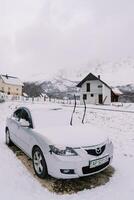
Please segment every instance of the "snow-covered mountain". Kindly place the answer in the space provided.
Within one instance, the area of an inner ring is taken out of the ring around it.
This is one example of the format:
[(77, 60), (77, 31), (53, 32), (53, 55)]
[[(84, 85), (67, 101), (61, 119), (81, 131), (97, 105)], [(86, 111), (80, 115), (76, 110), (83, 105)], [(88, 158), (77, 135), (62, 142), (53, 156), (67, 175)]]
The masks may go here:
[(120, 60), (112, 62), (97, 62), (99, 61), (93, 62), (89, 62), (86, 66), (82, 66), (77, 68), (73, 68), (63, 69), (59, 71), (48, 79), (43, 78), (42, 74), (38, 74), (36, 78), (36, 84), (39, 84), (46, 93), (53, 95), (58, 97), (60, 93), (61, 98), (69, 94), (73, 95), (73, 94), (77, 92), (78, 90), (76, 87), (77, 83), (83, 79), (87, 74), (91, 72), (97, 76), (100, 75), (102, 80), (112, 87), (117, 87), (124, 93), (134, 93), (134, 59), (130, 58), (126, 59)]
[(124, 93), (133, 93), (134, 95), (134, 84), (127, 84), (129, 85), (118, 86), (119, 89)]
[(126, 59), (117, 61), (109, 62), (91, 62), (84, 66), (79, 67), (81, 68), (73, 69), (70, 70), (68, 69), (63, 72), (62, 70), (62, 76), (64, 73), (64, 77), (65, 77), (72, 80), (79, 81), (83, 79), (87, 74), (91, 72), (97, 76), (98, 75), (100, 75), (102, 80), (107, 83), (111, 86), (123, 85), (134, 84), (134, 59), (130, 58), (128, 58)]
[(73, 81), (65, 78), (63, 77), (58, 77), (60, 76), (56, 77), (53, 80), (49, 81), (45, 81), (41, 83), (41, 87), (44, 91), (46, 93), (50, 96), (59, 98), (59, 97), (63, 98), (64, 97), (68, 97), (72, 98), (74, 94), (76, 94), (78, 91), (77, 87), (76, 89), (77, 81)]
[[(87, 74), (91, 72), (97, 76), (98, 75), (100, 75), (102, 80), (108, 84), (113, 87), (118, 86), (124, 92), (134, 92), (134, 59), (130, 58), (126, 58), (128, 59), (121, 60), (117, 62), (89, 62), (87, 66), (83, 66), (80, 68), (61, 70), (50, 80), (53, 86), (59, 90), (63, 92), (67, 91), (72, 88), (75, 88), (76, 84), (84, 78)], [(45, 82), (42, 82), (42, 85), (45, 85)]]

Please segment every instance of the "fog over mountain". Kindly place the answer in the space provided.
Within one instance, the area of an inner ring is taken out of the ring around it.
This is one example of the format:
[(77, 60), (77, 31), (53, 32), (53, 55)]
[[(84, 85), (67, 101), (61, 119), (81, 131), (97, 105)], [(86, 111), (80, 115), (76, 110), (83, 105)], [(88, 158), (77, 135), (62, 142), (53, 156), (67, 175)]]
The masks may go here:
[(59, 92), (70, 93), (70, 89), (74, 93), (76, 83), (86, 76), (90, 72), (101, 76), (101, 79), (111, 86), (118, 86), (127, 85), (126, 89), (132, 91), (134, 81), (133, 77), (134, 73), (134, 47), (133, 43), (134, 29), (134, 0), (113, 0), (109, 1), (105, 0), (49, 0), (25, 0), (21, 1), (13, 0), (5, 0), (7, 1), (0, 0), (0, 25), (1, 29), (0, 36), (0, 73), (17, 76), (23, 81), (33, 81), (41, 85), (45, 91), (49, 91), (51, 95), (54, 90), (56, 95)]
[[(125, 58), (127, 59), (122, 59), (115, 62), (91, 62), (87, 63), (87, 65), (79, 67), (80, 68), (74, 69), (76, 68), (68, 69), (63, 69), (59, 70), (48, 78), (46, 78), (44, 74), (38, 74), (34, 77), (31, 77), (31, 80), (36, 81), (42, 82), (45, 80), (53, 81), (55, 80), (59, 81), (59, 86), (60, 84), (60, 80), (62, 80), (67, 84), (72, 84), (72, 83), (81, 81), (87, 74), (91, 72), (97, 76), (100, 75), (102, 80), (107, 83), (111, 86), (113, 87), (118, 86), (132, 84), (134, 84), (134, 59), (132, 58)], [(60, 87), (64, 87), (64, 83), (63, 85)]]
[[(134, 29), (134, 16), (133, 12), (134, 8), (134, 0), (110, 0), (112, 1), (104, 0), (99, 1), (97, 0), (26, 0), (21, 1), (13, 0), (5, 0), (7, 1), (0, 0), (0, 25), (1, 29), (0, 36), (0, 72), (20, 77), (23, 80), (30, 79), (38, 74), (43, 74), (44, 78), (49, 77), (62, 68), (66, 70), (71, 70), (75, 68), (75, 70), (89, 66), (95, 67), (95, 63), (101, 63), (104, 61), (111, 62), (119, 61), (120, 58), (123, 59), (129, 56), (134, 58), (134, 47), (133, 43)], [(108, 71), (108, 69), (112, 71), (113, 67), (106, 65), (105, 70)], [(119, 76), (121, 71), (124, 71), (124, 67), (119, 65)], [(102, 73), (101, 68), (98, 67), (97, 73)], [(112, 74), (107, 74), (106, 78)]]
[(131, 58), (126, 58), (128, 59), (120, 60), (117, 62), (104, 62), (88, 63), (88, 65), (83, 67), (81, 67), (78, 69), (62, 69), (57, 72), (57, 73), (50, 77), (45, 79), (43, 74), (38, 74), (35, 81), (35, 76), (33, 80), (37, 85), (40, 85), (43, 91), (51, 96), (58, 97), (60, 96), (62, 98), (66, 96), (73, 97), (74, 94), (78, 92), (78, 90), (76, 87), (77, 83), (83, 79), (90, 72), (96, 75), (100, 75), (102, 80), (108, 84), (112, 87), (117, 87), (124, 93), (122, 94), (127, 94), (127, 96), (134, 93), (134, 81), (133, 77), (134, 73), (134, 60)]

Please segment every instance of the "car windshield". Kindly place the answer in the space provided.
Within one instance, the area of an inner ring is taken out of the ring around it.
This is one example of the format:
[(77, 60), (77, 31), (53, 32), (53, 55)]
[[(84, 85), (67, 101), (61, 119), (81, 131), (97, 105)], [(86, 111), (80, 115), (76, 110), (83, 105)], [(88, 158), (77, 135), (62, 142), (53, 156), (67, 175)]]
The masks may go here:
[[(51, 108), (53, 109), (47, 108), (49, 109), (45, 108), (40, 108), (32, 110), (32, 115), (35, 128), (47, 128), (57, 126), (65, 126), (70, 124), (70, 121), (72, 113), (72, 108)], [(75, 122), (76, 117), (74, 117), (75, 119), (74, 118)]]

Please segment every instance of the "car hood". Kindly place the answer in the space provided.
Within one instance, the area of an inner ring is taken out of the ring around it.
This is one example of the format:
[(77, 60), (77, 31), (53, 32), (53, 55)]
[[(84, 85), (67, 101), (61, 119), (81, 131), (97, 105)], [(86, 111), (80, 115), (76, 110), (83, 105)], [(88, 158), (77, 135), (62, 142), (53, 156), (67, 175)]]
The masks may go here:
[(52, 128), (40, 129), (36, 130), (39, 134), (48, 140), (50, 144), (64, 146), (72, 147), (91, 146), (100, 144), (104, 142), (108, 139), (107, 134), (107, 130), (100, 129), (90, 125), (82, 125), (80, 126), (72, 126), (56, 127)]

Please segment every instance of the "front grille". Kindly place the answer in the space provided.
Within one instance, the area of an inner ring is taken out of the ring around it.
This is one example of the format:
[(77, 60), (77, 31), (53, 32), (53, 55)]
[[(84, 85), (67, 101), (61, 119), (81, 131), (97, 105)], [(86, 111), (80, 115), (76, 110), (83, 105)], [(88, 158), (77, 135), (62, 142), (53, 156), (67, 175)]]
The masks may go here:
[(83, 167), (82, 170), (83, 174), (88, 174), (96, 172), (101, 170), (107, 166), (108, 166), (110, 162), (110, 158), (109, 161), (99, 166), (92, 168), (90, 168), (90, 166)]
[(93, 149), (85, 149), (88, 154), (95, 156), (99, 156), (104, 152), (106, 145), (102, 145), (104, 146), (100, 147), (100, 152), (97, 152), (97, 148)]

